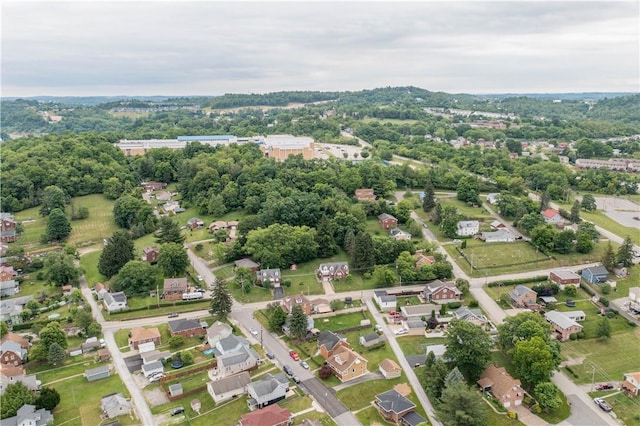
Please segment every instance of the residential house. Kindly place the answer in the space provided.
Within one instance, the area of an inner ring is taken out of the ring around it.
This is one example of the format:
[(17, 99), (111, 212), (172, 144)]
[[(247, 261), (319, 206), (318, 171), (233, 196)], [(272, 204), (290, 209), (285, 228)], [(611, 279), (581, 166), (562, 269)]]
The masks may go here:
[(85, 370), (84, 374), (88, 381), (90, 382), (105, 378), (110, 377), (111, 371), (109, 365), (103, 365), (98, 367), (90, 369)]
[(385, 310), (395, 310), (397, 306), (397, 297), (394, 295), (390, 295), (384, 290), (374, 291), (374, 299), (378, 305), (380, 309)]
[(109, 313), (126, 309), (128, 308), (127, 302), (127, 298), (124, 292), (109, 293), (103, 291), (102, 300), (105, 307)]
[(16, 278), (18, 274), (17, 273), (12, 266), (4, 265), (0, 265), (0, 282), (9, 281), (14, 279)]
[(379, 370), (385, 379), (391, 379), (396, 378), (401, 376), (402, 370), (396, 362), (388, 358), (383, 360), (379, 364)]
[(358, 201), (375, 201), (376, 197), (374, 193), (374, 190), (370, 188), (363, 188), (359, 189), (355, 189), (355, 196)]
[(207, 385), (207, 390), (216, 404), (216, 405), (241, 395), (247, 393), (247, 386), (251, 380), (250, 374), (246, 371), (238, 374), (232, 375), (219, 380), (209, 382)]
[(162, 296), (164, 300), (182, 300), (182, 296), (184, 293), (188, 293), (188, 282), (186, 276), (181, 278), (168, 278), (164, 280), (163, 288), (163, 292)]
[(506, 229), (497, 229), (499, 230), (488, 232), (482, 232), (480, 239), (486, 243), (499, 242), (515, 242), (517, 238), (513, 233)]
[(620, 383), (621, 390), (631, 396), (636, 397), (640, 395), (640, 371), (638, 372), (624, 373), (624, 380)]
[(407, 335), (424, 335), (427, 324), (422, 319), (418, 318), (410, 318), (402, 321), (402, 325), (405, 330), (407, 330)]
[(175, 215), (176, 214), (186, 211), (185, 208), (181, 207), (179, 202), (174, 200), (170, 200), (160, 207), (169, 215), (172, 211)]
[(103, 298), (103, 291), (109, 292), (110, 289), (109, 286), (104, 284), (100, 282), (98, 282), (93, 289), (97, 295), (98, 300), (102, 300)]
[(295, 294), (297, 295), (288, 296), (281, 300), (281, 304), (283, 308), (287, 313), (291, 313), (294, 306), (299, 304), (306, 315), (310, 315), (313, 310), (313, 303), (302, 294)]
[(557, 284), (561, 289), (565, 289), (566, 285), (571, 285), (577, 287), (580, 285), (581, 276), (572, 271), (568, 270), (556, 270), (550, 272), (549, 276), (549, 280), (553, 283)]
[(396, 228), (398, 224), (398, 219), (391, 215), (386, 213), (383, 213), (377, 217), (379, 222), (383, 229), (389, 230), (390, 229)]
[(261, 284), (265, 284), (263, 283), (268, 282), (274, 287), (279, 287), (281, 282), (281, 273), (279, 268), (272, 269), (263, 269), (259, 270), (256, 274), (257, 281)]
[(17, 280), (8, 280), (6, 281), (0, 281), (0, 297), (12, 297), (16, 295), (20, 292), (20, 286)]
[(413, 319), (418, 318), (425, 317), (427, 318), (431, 316), (432, 311), (434, 311), (438, 314), (441, 308), (439, 305), (433, 304), (421, 304), (419, 305), (411, 305), (401, 306), (400, 309), (403, 318), (408, 319)]
[(331, 356), (326, 359), (327, 363), (333, 371), (337, 378), (343, 383), (364, 375), (368, 373), (367, 367), (368, 361), (356, 352), (347, 347), (339, 347), (334, 350)]
[(433, 345), (427, 345), (425, 348), (425, 355), (428, 356), (432, 352), (436, 360), (444, 359), (443, 358), (446, 352), (446, 345), (442, 344), (437, 344)]
[(110, 360), (111, 359), (111, 355), (108, 348), (103, 348), (102, 349), (98, 349), (97, 354), (97, 358), (96, 356), (97, 361), (101, 362), (105, 362)]
[(215, 347), (213, 347), (216, 357), (223, 355), (226, 355), (238, 352), (243, 348), (249, 348), (250, 346), (248, 341), (244, 338), (240, 336), (233, 335), (229, 335), (228, 337), (220, 339), (215, 343)]
[(163, 363), (159, 360), (147, 362), (140, 367), (145, 378), (149, 377), (153, 374), (164, 373), (164, 367)]
[(167, 184), (163, 182), (151, 181), (147, 182), (142, 182), (141, 184), (146, 191), (149, 192), (160, 190), (166, 188)]
[(381, 416), (387, 421), (394, 424), (399, 425), (415, 426), (421, 423), (425, 423), (427, 421), (416, 413), (416, 405), (397, 391), (393, 389), (375, 396), (375, 404)]
[(608, 271), (604, 266), (600, 265), (594, 267), (584, 268), (582, 271), (582, 277), (587, 281), (592, 284), (598, 284), (605, 283), (608, 278)]
[(23, 366), (21, 365), (16, 366), (3, 364), (0, 363), (0, 395), (2, 395), (8, 385), (20, 382), (24, 384), (29, 389), (35, 391), (39, 390), (41, 386), (41, 381), (37, 379), (35, 374), (31, 375), (27, 375)]
[(144, 365), (150, 364), (155, 361), (160, 361), (168, 358), (172, 355), (171, 351), (165, 350), (167, 351), (160, 351), (156, 349), (140, 353), (140, 357), (141, 357)]
[(161, 341), (161, 336), (159, 331), (157, 327), (147, 328), (139, 327), (135, 327), (130, 331), (129, 341), (129, 345), (134, 349), (138, 349), (141, 344), (153, 342), (155, 346), (159, 346)]
[(254, 411), (243, 415), (238, 424), (240, 426), (289, 426), (292, 422), (292, 413), (288, 410), (282, 408), (275, 404), (258, 411)]
[(344, 347), (349, 348), (350, 346), (346, 340), (346, 338), (339, 335), (329, 330), (324, 330), (320, 332), (317, 338), (317, 343), (319, 351), (322, 357), (326, 360), (332, 355), (334, 351), (340, 347)]
[(203, 228), (205, 225), (204, 221), (199, 218), (195, 217), (191, 217), (187, 222), (187, 227), (192, 230), (195, 229)]
[(103, 417), (110, 419), (123, 415), (129, 415), (132, 409), (131, 403), (120, 393), (115, 393), (103, 397), (101, 400), (101, 409)]
[(628, 296), (630, 300), (630, 301), (638, 303), (640, 303), (640, 287), (630, 287)]
[(225, 230), (236, 230), (239, 223), (238, 221), (213, 221), (209, 226), (209, 232), (212, 233), (222, 229)]
[(0, 214), (0, 242), (4, 243), (15, 242), (17, 238), (16, 229), (16, 222), (12, 214), (4, 212)]
[(434, 256), (431, 256), (425, 255), (421, 252), (416, 252), (413, 256), (415, 260), (415, 268), (418, 269), (422, 266), (425, 265), (433, 265), (436, 261)]
[(507, 409), (521, 405), (524, 397), (524, 391), (521, 387), (521, 383), (519, 379), (514, 379), (508, 374), (504, 368), (491, 364), (483, 372), (477, 383), (484, 392), (489, 391)]
[(545, 312), (545, 319), (551, 324), (552, 328), (556, 335), (556, 338), (561, 341), (566, 341), (570, 339), (571, 334), (578, 333), (582, 330), (583, 327), (573, 319), (561, 312), (553, 310), (555, 311)]
[(527, 287), (523, 285), (517, 285), (514, 289), (509, 292), (511, 303), (514, 307), (519, 308), (526, 308), (532, 305), (536, 304), (537, 297), (537, 293)]
[(489, 322), (480, 309), (472, 308), (466, 306), (462, 306), (452, 313), (453, 317), (457, 319), (473, 323), (480, 326), (484, 326)]
[(158, 247), (148, 246), (143, 249), (143, 253), (141, 259), (142, 261), (150, 263), (153, 263), (157, 262), (158, 257), (159, 253), (159, 249)]
[(586, 320), (586, 315), (584, 311), (578, 310), (574, 311), (563, 311), (562, 314), (567, 317), (577, 322)]
[(0, 344), (0, 362), (1, 364), (17, 366), (22, 364), (26, 361), (27, 357), (28, 349), (23, 347), (21, 344), (11, 340), (6, 340), (2, 339), (4, 340)]
[(175, 320), (168, 321), (169, 330), (172, 337), (178, 335), (186, 338), (191, 337), (198, 336), (206, 334), (206, 330), (199, 321), (194, 320), (190, 319), (177, 319)]
[(501, 222), (497, 220), (493, 220), (490, 225), (492, 229), (498, 230), (499, 229), (505, 229), (506, 227), (506, 225)]
[(402, 240), (411, 240), (412, 236), (411, 234), (402, 230), (398, 228), (392, 228), (389, 233), (390, 237), (394, 239), (399, 241)]
[(564, 220), (560, 214), (559, 211), (552, 209), (547, 209), (541, 212), (542, 217), (543, 215), (544, 221), (548, 224), (559, 224), (564, 222)]
[(487, 196), (487, 202), (488, 202), (492, 205), (496, 205), (499, 201), (500, 197), (500, 194), (498, 193), (489, 193)]
[(289, 382), (285, 375), (281, 373), (276, 374), (275, 376), (267, 373), (263, 379), (247, 384), (248, 402), (249, 408), (252, 410), (259, 409), (276, 403), (281, 400), (285, 399), (287, 391), (289, 390)]
[(102, 346), (102, 343), (98, 341), (97, 337), (91, 337), (86, 339), (84, 343), (81, 344), (81, 349), (82, 353), (84, 353), (91, 352), (96, 350)]
[(459, 221), (457, 224), (457, 236), (471, 236), (476, 235), (479, 231), (479, 221)]
[(221, 377), (225, 377), (245, 371), (253, 369), (258, 365), (260, 357), (252, 348), (243, 347), (236, 352), (234, 352), (217, 357), (218, 364), (217, 365), (216, 374)]
[(25, 404), (17, 410), (16, 416), (3, 419), (1, 424), (4, 426), (42, 426), (49, 425), (54, 423), (54, 418), (50, 411), (44, 408), (38, 409), (33, 405)]
[(22, 322), (21, 312), (22, 312), (27, 302), (34, 299), (33, 295), (32, 295), (0, 300), (0, 320), (13, 324), (21, 324)]
[(323, 279), (338, 280), (345, 278), (349, 273), (349, 267), (347, 262), (333, 262), (331, 263), (326, 263), (320, 264), (317, 272), (319, 277)]
[(376, 333), (377, 332), (373, 332), (365, 335), (360, 336), (359, 339), (360, 344), (365, 347), (372, 347), (384, 342), (387, 340), (385, 335)]
[(425, 301), (429, 303), (445, 304), (448, 303), (461, 300), (462, 296), (462, 292), (456, 287), (454, 282), (443, 282), (439, 280), (435, 280), (426, 285), (421, 294)]
[(207, 336), (207, 341), (212, 348), (216, 346), (217, 342), (228, 337), (232, 335), (232, 329), (230, 325), (218, 321), (213, 324), (206, 330)]
[(261, 264), (257, 263), (251, 259), (247, 258), (243, 258), (243, 259), (236, 260), (234, 263), (236, 268), (241, 267), (247, 268), (251, 270), (253, 272), (257, 272), (260, 265)]

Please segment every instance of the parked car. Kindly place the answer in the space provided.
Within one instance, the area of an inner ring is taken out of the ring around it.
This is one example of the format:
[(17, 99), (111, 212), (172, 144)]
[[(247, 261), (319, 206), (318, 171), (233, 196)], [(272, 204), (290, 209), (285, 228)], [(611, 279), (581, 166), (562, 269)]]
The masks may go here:
[(258, 334), (258, 333), (254, 328), (250, 328), (250, 332), (253, 336), (257, 336)]
[(296, 376), (295, 375), (292, 377), (293, 381), (297, 384), (300, 383), (300, 379)]
[(300, 362), (300, 365), (305, 369), (309, 369), (309, 366), (307, 362), (303, 360), (303, 361)]
[(298, 361), (300, 360), (299, 356), (296, 351), (290, 351), (289, 354), (292, 359), (296, 361)]
[(184, 411), (185, 411), (183, 407), (177, 407), (172, 410), (171, 415), (173, 416), (184, 413)]
[(294, 375), (293, 371), (290, 366), (284, 364), (283, 369), (287, 375), (292, 376)]
[(408, 331), (408, 330), (404, 328), (396, 329), (394, 333), (397, 335), (403, 335), (409, 332)]
[(273, 360), (275, 357), (275, 355), (273, 353), (269, 352), (267, 354), (266, 352), (266, 357)]
[(168, 316), (168, 318), (174, 318), (179, 316), (179, 314), (177, 313), (170, 313)]
[(614, 387), (614, 385), (610, 383), (603, 383), (596, 385), (596, 390), (600, 391), (602, 390), (606, 390), (613, 389)]
[(594, 401), (603, 411), (608, 412), (612, 411), (612, 408), (604, 399), (600, 398), (594, 398)]

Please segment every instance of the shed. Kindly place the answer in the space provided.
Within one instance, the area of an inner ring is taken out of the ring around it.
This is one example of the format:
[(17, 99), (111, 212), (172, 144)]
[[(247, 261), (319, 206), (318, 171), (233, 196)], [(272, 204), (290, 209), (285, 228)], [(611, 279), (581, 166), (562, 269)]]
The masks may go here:
[(183, 388), (182, 384), (178, 383), (174, 384), (173, 384), (168, 387), (170, 395), (173, 397), (178, 396), (183, 394)]
[(85, 376), (89, 382), (109, 377), (110, 375), (110, 369), (109, 365), (104, 365), (95, 368), (89, 369), (85, 371)]

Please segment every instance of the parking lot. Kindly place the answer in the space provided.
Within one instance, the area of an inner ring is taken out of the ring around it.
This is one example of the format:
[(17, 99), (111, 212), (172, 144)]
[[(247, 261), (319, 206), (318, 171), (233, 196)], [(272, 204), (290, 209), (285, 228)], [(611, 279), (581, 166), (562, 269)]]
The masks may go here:
[(345, 158), (346, 153), (346, 159), (352, 160), (361, 158), (362, 147), (358, 146), (345, 145), (333, 144), (321, 144), (317, 143), (315, 149), (315, 158), (326, 159), (330, 157), (335, 157), (341, 159)]

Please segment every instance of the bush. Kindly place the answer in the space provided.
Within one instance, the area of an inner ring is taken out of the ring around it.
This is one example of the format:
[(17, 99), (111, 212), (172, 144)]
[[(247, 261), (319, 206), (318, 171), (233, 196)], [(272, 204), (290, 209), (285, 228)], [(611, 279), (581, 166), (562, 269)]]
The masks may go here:
[(610, 303), (608, 299), (600, 296), (599, 301), (603, 306), (608, 307)]
[(183, 337), (179, 336), (174, 336), (170, 338), (168, 342), (170, 347), (174, 349), (179, 347), (183, 345), (184, 344), (184, 340)]
[(578, 336), (577, 337), (577, 333), (574, 333), (570, 334), (570, 340), (574, 341), (577, 340)]
[(456, 309), (460, 307), (461, 307), (462, 303), (458, 301), (454, 302), (451, 302), (447, 305), (449, 309)]
[(488, 284), (488, 287), (494, 287), (503, 285), (506, 286), (510, 286), (520, 284), (525, 284), (530, 283), (547, 281), (548, 277), (545, 275), (540, 275), (534, 277), (510, 280), (506, 280), (502, 281), (492, 282)]
[(540, 414), (542, 411), (542, 409), (538, 403), (537, 403), (531, 407), (531, 412), (535, 414)]
[(477, 308), (479, 305), (477, 300), (473, 300), (469, 302), (469, 307), (472, 308)]
[(577, 288), (572, 285), (569, 285), (565, 287), (564, 292), (566, 296), (572, 297), (576, 296), (577, 292)]
[(321, 379), (325, 380), (332, 376), (333, 375), (333, 371), (330, 366), (325, 364), (319, 370), (318, 374)]
[(601, 284), (600, 289), (602, 294), (607, 295), (611, 293), (612, 289), (611, 285), (607, 283), (606, 283), (602, 285)]
[(585, 332), (583, 331), (581, 331), (577, 333), (577, 338), (580, 339), (584, 339), (586, 336)]
[(616, 315), (616, 313), (612, 311), (611, 311), (606, 314), (607, 319), (608, 318), (611, 319), (615, 317)]

